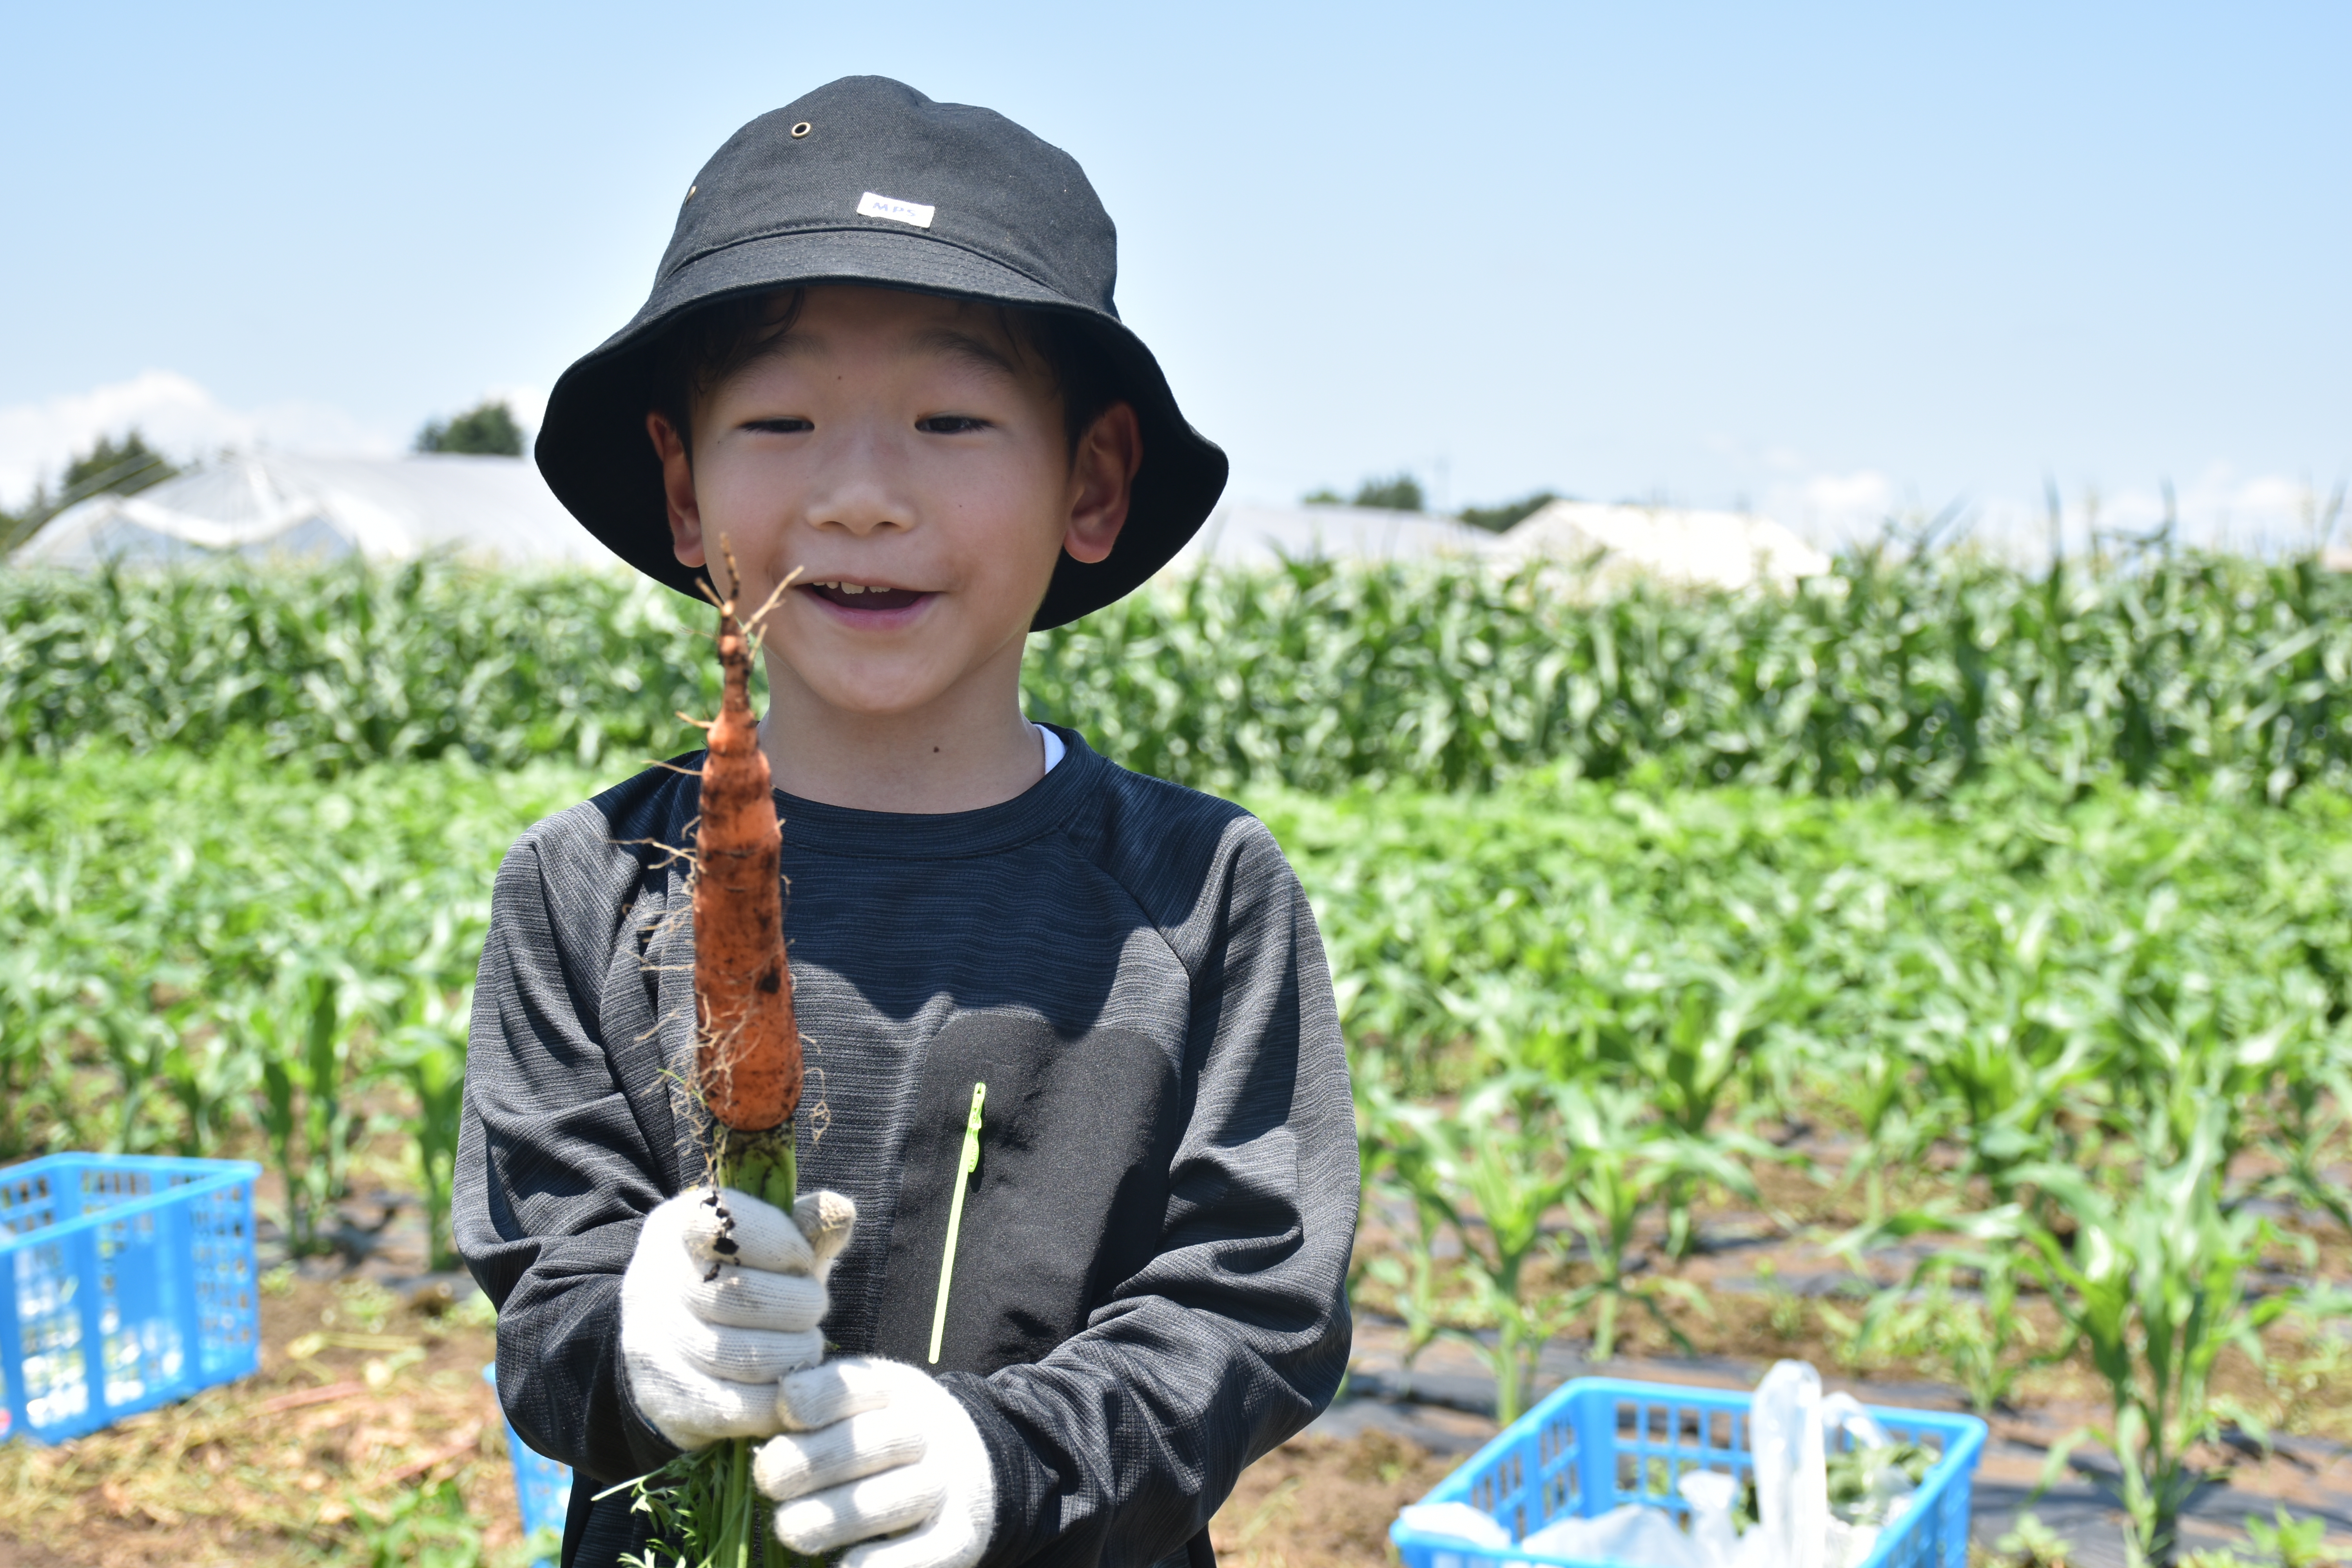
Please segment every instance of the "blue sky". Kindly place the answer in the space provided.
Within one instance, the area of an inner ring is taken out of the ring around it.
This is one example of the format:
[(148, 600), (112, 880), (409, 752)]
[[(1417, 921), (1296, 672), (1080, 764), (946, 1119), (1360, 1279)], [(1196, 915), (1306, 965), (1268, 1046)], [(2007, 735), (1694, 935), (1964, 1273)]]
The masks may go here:
[(1998, 528), (2037, 510), (2045, 478), (2116, 521), (2145, 521), (2167, 479), (2209, 530), (2287, 526), (2307, 483), (2324, 491), (2352, 470), (2352, 126), (2339, 72), (2352, 51), (2352, 6), (977, 5), (45, 6), (0, 9), (0, 500), (13, 501), (93, 433), (134, 419), (184, 450), (253, 438), (310, 450), (398, 450), (425, 419), (506, 391), (526, 405), (641, 300), (678, 198), (701, 162), (738, 123), (838, 74), (871, 70), (1007, 113), (1079, 156), (1121, 227), (1121, 308), (1158, 350), (1191, 416), (1234, 455), (1235, 496), (1270, 501), (1407, 467), (1454, 505), (1548, 486), (1584, 496), (1759, 507), (1821, 534), (1864, 527), (1887, 507), (1970, 498)]

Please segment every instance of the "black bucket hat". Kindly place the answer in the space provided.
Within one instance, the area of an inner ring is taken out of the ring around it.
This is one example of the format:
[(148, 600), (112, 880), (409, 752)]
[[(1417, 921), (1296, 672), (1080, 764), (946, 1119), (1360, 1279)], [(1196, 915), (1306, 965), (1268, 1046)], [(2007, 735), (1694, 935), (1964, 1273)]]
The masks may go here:
[(653, 370), (665, 331), (690, 310), (730, 297), (825, 282), (891, 287), (1060, 313), (1080, 321), (1103, 353), (1118, 392), (1139, 414), (1144, 452), (1127, 521), (1112, 554), (1094, 565), (1062, 557), (1033, 626), (1054, 627), (1121, 597), (1170, 561), (1209, 515), (1227, 479), (1226, 457), (1186, 423), (1153, 354), (1116, 313), (1116, 230), (1076, 161), (992, 110), (935, 101), (888, 78), (856, 77), (841, 79), (744, 126), (705, 165), (689, 188), (649, 299), (625, 328), (565, 371), (551, 392), (534, 453), (553, 493), (593, 534), (640, 572), (698, 598), (707, 573), (678, 563), (672, 552), (658, 462), (644, 428), (654, 398)]

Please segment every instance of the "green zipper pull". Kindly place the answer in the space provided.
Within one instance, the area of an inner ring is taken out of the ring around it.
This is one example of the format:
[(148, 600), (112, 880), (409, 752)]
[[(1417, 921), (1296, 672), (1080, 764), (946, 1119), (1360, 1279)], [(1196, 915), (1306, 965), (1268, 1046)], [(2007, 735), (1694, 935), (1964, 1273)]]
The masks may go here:
[(964, 1137), (957, 1164), (929, 1351), (929, 1363), (936, 1365), (940, 1359), (968, 1177), (978, 1167), (985, 1082), (974, 1082)]

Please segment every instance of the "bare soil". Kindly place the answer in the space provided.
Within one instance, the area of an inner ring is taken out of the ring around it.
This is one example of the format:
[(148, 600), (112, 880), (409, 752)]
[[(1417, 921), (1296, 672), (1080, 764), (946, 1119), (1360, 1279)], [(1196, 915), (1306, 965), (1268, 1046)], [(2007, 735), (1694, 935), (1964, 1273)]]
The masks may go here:
[(1401, 1508), (1423, 1496), (1447, 1474), (1456, 1461), (1377, 1429), (1345, 1440), (1308, 1436), (1295, 1439), (1250, 1468), (1212, 1524), (1211, 1539), (1222, 1568), (1350, 1568), (1394, 1560), (1385, 1533)]
[[(424, 1312), (361, 1274), (338, 1281), (284, 1278), (263, 1302), (263, 1366), (257, 1375), (57, 1446), (0, 1445), (0, 1568), (257, 1568), (369, 1561), (370, 1525), (418, 1489), (453, 1480), (479, 1529), (486, 1563), (518, 1568), (526, 1559), (499, 1410), (480, 1371), (494, 1354), (494, 1331), (483, 1318), (444, 1309)], [(1384, 1561), (1386, 1527), (1400, 1508), (1433, 1487), (1454, 1463), (1381, 1431), (1345, 1441), (1302, 1436), (1251, 1468), (1212, 1527), (1223, 1561), (1253, 1568), (1310, 1568)]]
[(36, 1568), (69, 1564), (270, 1564), (363, 1559), (370, 1525), (418, 1489), (453, 1481), (478, 1526), (489, 1562), (513, 1557), (521, 1534), (495, 1399), (480, 1375), (494, 1342), (487, 1320), (448, 1311), (436, 1300), (423, 1311), (363, 1279), (332, 1282), (278, 1277), (262, 1299), (263, 1363), (257, 1374), (58, 1446), (0, 1445), (0, 1563)]

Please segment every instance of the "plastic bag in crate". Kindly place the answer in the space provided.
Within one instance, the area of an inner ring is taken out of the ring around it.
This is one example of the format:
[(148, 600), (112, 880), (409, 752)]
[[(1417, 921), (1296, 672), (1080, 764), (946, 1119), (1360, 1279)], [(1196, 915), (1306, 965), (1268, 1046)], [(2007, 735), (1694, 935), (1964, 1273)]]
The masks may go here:
[[(1594, 1378), (1573, 1381), (1550, 1394), (1429, 1493), (1422, 1506), (1457, 1505), (1443, 1514), (1415, 1512), (1390, 1531), (1406, 1568), (1481, 1568), (1485, 1564), (1566, 1563), (1610, 1568), (1612, 1560), (1547, 1553), (1528, 1538), (1563, 1518), (1597, 1519), (1633, 1503), (1683, 1522), (1694, 1512), (1684, 1488), (1687, 1477), (1712, 1472), (1739, 1489), (1756, 1474), (1750, 1395), (1742, 1392)], [(1966, 1415), (1869, 1406), (1868, 1413), (1889, 1437), (1931, 1449), (1936, 1457), (1896, 1517), (1874, 1536), (1856, 1568), (1966, 1568), (1971, 1478), (1986, 1437), (1985, 1423)], [(1460, 1511), (1460, 1524), (1442, 1532), (1415, 1525)], [(1766, 1546), (1753, 1529), (1738, 1544)]]

